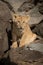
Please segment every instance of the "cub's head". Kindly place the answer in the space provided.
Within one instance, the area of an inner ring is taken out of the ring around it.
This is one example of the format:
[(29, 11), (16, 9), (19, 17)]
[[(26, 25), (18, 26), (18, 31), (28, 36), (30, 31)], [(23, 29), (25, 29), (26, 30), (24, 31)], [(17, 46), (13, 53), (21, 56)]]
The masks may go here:
[(13, 17), (13, 21), (16, 22), (19, 28), (24, 28), (26, 24), (27, 23), (28, 23), (30, 19), (29, 15), (24, 15), (14, 14)]

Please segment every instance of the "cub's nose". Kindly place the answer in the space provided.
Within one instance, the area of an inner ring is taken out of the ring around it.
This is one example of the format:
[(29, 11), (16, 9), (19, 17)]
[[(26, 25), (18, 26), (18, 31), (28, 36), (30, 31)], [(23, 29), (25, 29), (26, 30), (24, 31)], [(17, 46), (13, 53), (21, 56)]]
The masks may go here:
[(19, 28), (22, 29), (22, 27)]

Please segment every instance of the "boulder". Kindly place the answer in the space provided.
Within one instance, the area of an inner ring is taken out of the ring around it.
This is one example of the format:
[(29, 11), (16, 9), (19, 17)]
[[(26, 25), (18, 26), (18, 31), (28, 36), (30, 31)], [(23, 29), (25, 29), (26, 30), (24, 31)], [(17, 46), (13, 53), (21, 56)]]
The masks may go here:
[(7, 31), (5, 30), (9, 30), (8, 31), (12, 28), (11, 27), (9, 20), (11, 19), (10, 11), (7, 5), (1, 1), (0, 2), (0, 55), (4, 55), (3, 54), (7, 49), (8, 51), (8, 40)]

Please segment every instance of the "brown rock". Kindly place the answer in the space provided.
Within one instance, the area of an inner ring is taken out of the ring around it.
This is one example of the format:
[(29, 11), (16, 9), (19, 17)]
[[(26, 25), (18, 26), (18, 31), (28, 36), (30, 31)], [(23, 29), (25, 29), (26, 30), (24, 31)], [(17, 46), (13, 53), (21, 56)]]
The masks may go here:
[(6, 4), (1, 1), (0, 2), (0, 54), (2, 55), (4, 52), (5, 51), (8, 49), (8, 39), (6, 29), (9, 31), (11, 27), (10, 26), (9, 20), (11, 19), (10, 11)]

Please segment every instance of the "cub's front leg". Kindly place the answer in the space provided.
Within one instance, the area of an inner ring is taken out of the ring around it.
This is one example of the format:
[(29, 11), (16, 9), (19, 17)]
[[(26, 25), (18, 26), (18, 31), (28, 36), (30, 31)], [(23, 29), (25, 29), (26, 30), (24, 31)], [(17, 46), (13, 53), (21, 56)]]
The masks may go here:
[(28, 35), (30, 34), (26, 35), (24, 34), (21, 39), (20, 42), (20, 46), (19, 47), (27, 46), (28, 45), (32, 42), (37, 38), (37, 35), (36, 34)]
[(21, 39), (20, 42), (19, 48), (20, 47), (22, 47), (26, 45), (27, 41), (26, 42), (27, 35), (24, 34)]

